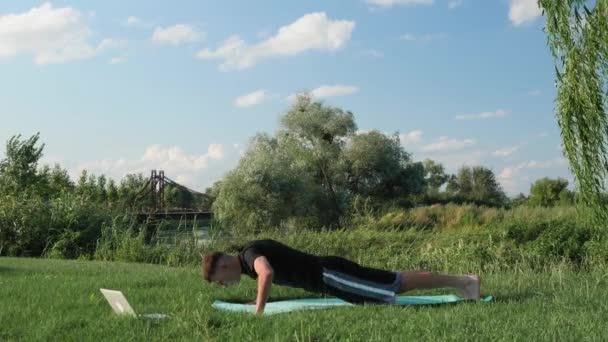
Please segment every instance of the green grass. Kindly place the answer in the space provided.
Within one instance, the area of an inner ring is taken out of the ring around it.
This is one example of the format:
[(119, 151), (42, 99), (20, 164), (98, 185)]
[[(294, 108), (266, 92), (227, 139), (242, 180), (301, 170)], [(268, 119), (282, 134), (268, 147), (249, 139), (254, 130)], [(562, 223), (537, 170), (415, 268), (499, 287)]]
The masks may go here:
[[(88, 261), (68, 261), (41, 259), (0, 258), (0, 341), (18, 340), (99, 341), (103, 340), (138, 341), (166, 340), (275, 341), (403, 341), (448, 340), (561, 341), (605, 340), (606, 334), (608, 267), (597, 267), (587, 272), (574, 272), (564, 265), (554, 265), (541, 272), (519, 270), (505, 273), (483, 274), (483, 293), (493, 295), (496, 301), (489, 303), (464, 302), (450, 305), (418, 307), (395, 307), (383, 306), (349, 307), (264, 316), (215, 311), (210, 305), (215, 299), (232, 300), (252, 300), (255, 296), (255, 283), (247, 277), (237, 288), (225, 289), (202, 282), (198, 268), (176, 268), (154, 265)], [(170, 320), (158, 322), (116, 317), (99, 292), (100, 287), (121, 289), (137, 313), (167, 312), (173, 316)], [(311, 296), (301, 291), (274, 286), (271, 299)], [(429, 293), (445, 293), (449, 291), (434, 291)]]

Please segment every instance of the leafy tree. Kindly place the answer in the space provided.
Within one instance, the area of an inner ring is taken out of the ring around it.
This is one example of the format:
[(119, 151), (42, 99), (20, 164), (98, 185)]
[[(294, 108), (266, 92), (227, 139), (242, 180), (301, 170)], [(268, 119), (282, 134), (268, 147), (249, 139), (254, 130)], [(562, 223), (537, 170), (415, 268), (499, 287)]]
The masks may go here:
[(39, 183), (40, 179), (37, 170), (37, 166), (40, 159), (43, 155), (44, 144), (38, 146), (39, 134), (38, 133), (26, 140), (21, 140), (21, 135), (17, 135), (10, 138), (6, 145), (6, 158), (0, 162), (0, 189), (7, 193), (29, 192)]
[[(539, 5), (547, 18), (545, 30), (550, 48), (554, 58), (557, 83), (556, 114), (562, 137), (564, 152), (569, 161), (570, 168), (574, 173), (582, 204), (593, 208), (597, 222), (603, 227), (608, 220), (608, 206), (603, 204), (602, 195), (606, 188), (606, 179), (608, 175), (608, 114), (605, 107), (606, 101), (606, 82), (608, 78), (608, 0), (538, 0)], [(589, 8), (593, 2), (595, 7)]]
[[(318, 176), (305, 161), (295, 161), (289, 148), (295, 148), (293, 138), (283, 135), (278, 138), (291, 140), (280, 144), (278, 139), (261, 134), (255, 137), (236, 168), (228, 173), (218, 186), (217, 197), (213, 204), (213, 208), (217, 217), (232, 229), (244, 229), (251, 230), (263, 227), (277, 226), (285, 219), (289, 217), (305, 219), (309, 216), (314, 224), (323, 224), (324, 217), (333, 215), (327, 214), (335, 205), (328, 196), (324, 196), (320, 186), (315, 183), (314, 177)], [(315, 202), (326, 205), (326, 210), (320, 212)]]
[[(76, 185), (75, 192), (78, 195), (82, 198), (89, 201), (98, 202), (102, 199), (102, 195), (101, 191), (102, 187), (105, 187), (105, 176), (99, 177), (102, 179), (98, 179), (94, 174), (89, 174), (87, 170), (82, 170)], [(102, 186), (98, 185), (98, 180), (104, 183)]]
[(81, 196), (85, 196), (87, 192), (87, 186), (88, 174), (87, 170), (82, 170), (77, 182), (75, 190), (77, 194)]
[(107, 189), (107, 198), (110, 203), (115, 203), (118, 201), (119, 197), (118, 189), (114, 181), (111, 177), (108, 182)]
[(106, 188), (107, 184), (107, 180), (105, 176), (104, 175), (100, 175), (97, 179), (95, 191), (97, 200), (100, 202), (105, 203), (107, 200), (107, 190)]
[(424, 180), (420, 176), (412, 182), (412, 174), (406, 168), (410, 163), (410, 155), (404, 151), (397, 136), (390, 137), (374, 130), (370, 132), (354, 135), (344, 150), (344, 158), (348, 168), (348, 187), (351, 192), (367, 197), (371, 197), (379, 201), (385, 201), (412, 193), (420, 192)]
[(169, 185), (165, 187), (165, 194), (164, 198), (165, 202), (165, 206), (172, 208), (195, 208), (195, 199), (192, 193), (175, 186)]
[(446, 187), (446, 192), (451, 195), (452, 195), (456, 194), (459, 190), (459, 185), (457, 176), (452, 174), (448, 176), (448, 179)]
[(523, 194), (524, 193), (519, 193), (516, 197), (512, 199), (511, 204), (513, 206), (520, 206), (526, 204), (528, 201), (528, 197)]
[(568, 185), (568, 181), (562, 178), (552, 179), (546, 177), (536, 181), (531, 185), (530, 192), (530, 198), (528, 203), (533, 206), (540, 206), (549, 207), (561, 204), (567, 205), (572, 203), (574, 197), (572, 192), (567, 189)]
[(279, 134), (285, 134), (289, 136), (294, 136), (299, 145), (297, 157), (304, 159), (315, 174), (316, 182), (330, 195), (332, 211), (337, 219), (344, 212), (345, 206), (344, 193), (339, 192), (345, 181), (342, 164), (336, 162), (341, 158), (342, 149), (345, 143), (344, 138), (353, 135), (357, 128), (352, 113), (335, 107), (325, 106), (318, 102), (313, 102), (311, 96), (307, 94), (299, 94), (295, 103), (281, 120), (283, 128)]
[(559, 205), (564, 206), (570, 206), (574, 204), (575, 204), (577, 196), (574, 192), (567, 189), (564, 190), (559, 193)]
[(275, 135), (260, 134), (255, 137), (237, 166), (215, 187), (213, 207), (216, 217), (234, 228), (256, 229), (262, 227), (277, 226), (287, 221), (296, 222), (299, 226), (320, 227), (336, 227), (346, 215), (354, 197), (361, 196), (374, 199), (377, 204), (406, 197), (411, 194), (421, 192), (424, 185), (424, 169), (421, 163), (412, 163), (409, 155), (401, 147), (397, 136), (391, 137), (376, 131), (356, 134), (356, 126), (352, 113), (316, 102), (312, 102), (309, 96), (299, 96), (296, 102), (281, 120), (282, 125)]
[(37, 191), (37, 193), (48, 199), (52, 198), (56, 198), (68, 193), (72, 193), (74, 191), (75, 187), (69, 176), (68, 171), (62, 168), (59, 164), (55, 164), (52, 169), (47, 165), (43, 166), (38, 172), (39, 178), (39, 185)]
[(469, 167), (465, 166), (458, 170), (457, 175), (451, 177), (448, 184), (448, 191), (452, 194), (464, 200), (483, 204), (499, 206), (506, 202), (506, 197), (500, 185), (496, 180), (494, 173), (489, 169), (482, 166)]
[(150, 196), (148, 196), (150, 189), (148, 182), (140, 172), (136, 174), (127, 174), (120, 182), (118, 189), (118, 196), (121, 202), (131, 207), (151, 206), (151, 201)]
[(443, 165), (434, 161), (430, 159), (423, 160), (424, 172), (424, 176), (427, 186), (428, 190), (433, 193), (437, 193), (439, 190), (450, 178), (445, 172)]

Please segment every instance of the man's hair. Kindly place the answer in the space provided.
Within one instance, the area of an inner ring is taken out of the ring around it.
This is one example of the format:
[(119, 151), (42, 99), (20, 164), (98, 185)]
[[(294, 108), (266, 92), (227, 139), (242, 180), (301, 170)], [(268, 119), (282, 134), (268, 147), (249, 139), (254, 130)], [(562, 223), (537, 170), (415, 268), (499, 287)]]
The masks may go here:
[(211, 283), (211, 276), (215, 273), (219, 259), (226, 254), (219, 252), (214, 252), (209, 254), (202, 256), (202, 271), (204, 279)]

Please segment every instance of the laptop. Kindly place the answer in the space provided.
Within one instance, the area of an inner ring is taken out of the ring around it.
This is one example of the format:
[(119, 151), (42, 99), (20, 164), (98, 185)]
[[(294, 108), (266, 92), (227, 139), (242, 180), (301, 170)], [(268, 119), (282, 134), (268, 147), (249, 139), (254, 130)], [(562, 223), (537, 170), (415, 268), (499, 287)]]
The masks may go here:
[(134, 311), (121, 291), (106, 289), (99, 289), (109, 303), (116, 314), (134, 317), (149, 319), (162, 319), (170, 317), (164, 314), (157, 313), (138, 315)]

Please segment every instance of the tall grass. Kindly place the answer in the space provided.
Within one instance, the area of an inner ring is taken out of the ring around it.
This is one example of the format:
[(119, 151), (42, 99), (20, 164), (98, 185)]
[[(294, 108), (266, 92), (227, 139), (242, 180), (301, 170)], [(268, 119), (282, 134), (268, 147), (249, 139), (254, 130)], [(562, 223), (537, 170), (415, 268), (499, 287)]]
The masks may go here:
[(236, 252), (239, 245), (251, 239), (272, 238), (311, 253), (323, 255), (340, 255), (371, 266), (395, 268), (444, 270), (470, 272), (512, 270), (523, 266), (541, 269), (548, 265), (567, 263), (579, 268), (608, 263), (608, 238), (594, 236), (590, 222), (573, 207), (496, 209), (470, 205), (437, 205), (406, 209), (394, 209), (378, 212), (362, 207), (354, 211), (350, 220), (340, 229), (305, 229), (291, 222), (275, 228), (268, 228), (256, 233), (244, 233), (238, 229), (228, 229), (214, 221), (210, 238), (203, 245), (194, 234), (197, 227), (186, 222), (177, 222), (177, 230), (191, 232), (188, 238), (182, 239), (171, 245), (163, 243), (159, 233), (169, 228), (174, 229), (169, 222), (151, 223), (137, 221), (134, 216), (126, 214), (119, 215), (79, 200), (75, 197), (67, 197), (49, 204), (41, 201), (20, 201), (8, 197), (0, 202), (0, 255), (27, 256), (44, 256), (54, 258), (74, 258), (151, 263), (169, 265), (194, 265), (200, 262), (200, 253), (215, 250)]
[(304, 230), (293, 227), (266, 230), (258, 234), (238, 235), (227, 241), (217, 241), (207, 249), (237, 252), (236, 246), (250, 239), (273, 238), (305, 251), (322, 255), (340, 255), (371, 266), (399, 269), (422, 269), (465, 272), (498, 272), (523, 268), (541, 270), (556, 264), (566, 264), (578, 269), (591, 267), (597, 264), (605, 264), (608, 260), (608, 239), (594, 237), (590, 223), (573, 208), (517, 208), (509, 210), (457, 205), (438, 205), (407, 210), (391, 210), (381, 213), (364, 212), (353, 219), (353, 227), (334, 230)]

